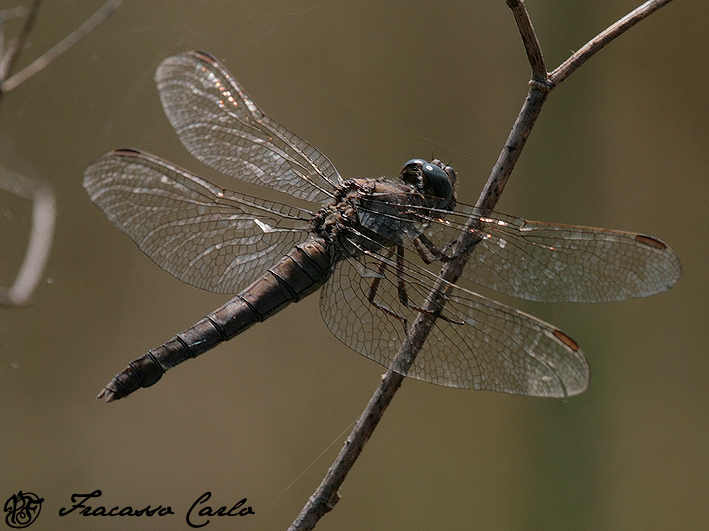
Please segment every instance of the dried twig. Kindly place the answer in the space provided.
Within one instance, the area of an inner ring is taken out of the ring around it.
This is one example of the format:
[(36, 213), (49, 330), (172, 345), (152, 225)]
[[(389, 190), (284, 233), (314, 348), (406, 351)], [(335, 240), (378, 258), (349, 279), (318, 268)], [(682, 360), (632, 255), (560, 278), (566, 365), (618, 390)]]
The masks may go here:
[[(299, 515), (291, 525), (288, 531), (299, 531), (312, 529), (323, 515), (332, 509), (339, 499), (338, 490), (368, 440), (398, 388), (435, 322), (435, 317), (443, 308), (448, 287), (457, 280), (474, 246), (474, 231), (464, 230), (458, 241), (457, 248), (466, 250), (444, 266), (434, 289), (429, 295), (419, 316), (412, 325), (407, 338), (355, 426), (339, 454), (315, 493), (311, 496)], [(650, 0), (618, 21), (593, 39), (551, 73), (547, 73), (541, 48), (522, 0), (506, 0), (507, 5), (511, 8), (525, 47), (532, 72), (529, 92), (498, 159), (476, 205), (481, 210), (492, 210), (497, 202), (546, 99), (551, 90), (583, 64), (586, 60), (616, 37), (653, 12), (672, 0)], [(474, 228), (478, 220), (472, 216), (465, 229)]]
[(5, 45), (4, 32), (5, 22), (10, 20), (24, 17), (28, 11), (22, 6), (16, 6), (18, 7), (4, 9), (0, 10), (0, 81), (4, 77), (2, 73), (4, 73), (6, 61), (9, 57), (5, 52)]
[(0, 287), (0, 305), (19, 306), (27, 303), (37, 285), (44, 270), (49, 254), (53, 237), (56, 214), (56, 203), (54, 194), (51, 187), (0, 167), (0, 187), (20, 197), (31, 200), (33, 204), (32, 227), (24, 259), (13, 285), (9, 288)]
[(554, 86), (559, 84), (578, 68), (589, 58), (606, 45), (636, 24), (654, 12), (672, 1), (673, 0), (651, 0), (646, 2), (615, 23), (599, 34), (577, 51), (550, 74), (548, 80)]
[(36, 0), (21, 33), (22, 38), (18, 37), (8, 54), (13, 54), (7, 62), (3, 60), (4, 71), (0, 71), (0, 94), (8, 92), (41, 70), (89, 33), (99, 24), (113, 13), (121, 4), (123, 0), (110, 0), (75, 30), (40, 57), (19, 72), (8, 79), (4, 79), (10, 72), (22, 48), (25, 36), (25, 27), (29, 31), (36, 15), (35, 8), (40, 2)]
[(34, 0), (28, 12), (24, 23), (19, 35), (12, 44), (6, 55), (2, 57), (2, 61), (0, 64), (0, 81), (4, 81), (14, 67), (21, 52), (24, 48), (25, 42), (29, 35), (36, 20), (41, 2), (41, 0)]
[[(32, 227), (24, 259), (16, 279), (10, 288), (0, 287), (0, 305), (18, 306), (28, 302), (41, 277), (51, 248), (56, 216), (56, 201), (51, 187), (7, 170), (0, 168), (0, 187), (19, 196), (33, 201)], [(92, 30), (116, 10), (123, 0), (110, 0), (81, 26), (32, 63), (10, 78), (6, 79), (13, 69), (38, 16), (41, 0), (34, 0), (28, 11), (22, 28), (18, 36), (12, 43), (7, 53), (0, 58), (0, 95), (11, 90), (46, 66)], [(14, 17), (25, 11), (16, 10), (6, 14)], [(0, 40), (4, 39), (4, 35), (0, 30)]]

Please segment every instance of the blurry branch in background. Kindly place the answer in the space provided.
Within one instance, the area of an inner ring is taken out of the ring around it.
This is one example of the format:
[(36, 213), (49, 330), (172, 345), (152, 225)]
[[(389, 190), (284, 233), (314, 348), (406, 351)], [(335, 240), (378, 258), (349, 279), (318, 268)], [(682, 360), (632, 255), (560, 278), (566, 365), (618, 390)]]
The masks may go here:
[(110, 0), (92, 16), (79, 27), (36, 60), (19, 72), (8, 79), (7, 77), (11, 72), (24, 46), (25, 41), (29, 34), (35, 21), (41, 0), (35, 0), (30, 8), (20, 35), (14, 40), (8, 51), (0, 62), (0, 94), (8, 92), (42, 69), (89, 33), (99, 24), (112, 14), (121, 4), (123, 0)]
[[(0, 42), (3, 48), (0, 63), (0, 82), (4, 83), (9, 73), (14, 67), (21, 52), (24, 48), (25, 42), (31, 32), (32, 28), (37, 17), (41, 0), (35, 0), (28, 11), (26, 12), (24, 8), (18, 7), (6, 11), (0, 12), (0, 22), (4, 23), (0, 29)], [(5, 46), (4, 27), (5, 20), (10, 20), (14, 18), (20, 18), (26, 14), (25, 22), (19, 34), (12, 42), (7, 53), (4, 50)], [(4, 92), (0, 84), (0, 93)]]
[[(445, 303), (446, 286), (456, 282), (475, 245), (475, 228), (480, 220), (473, 215), (456, 243), (454, 258), (444, 265), (437, 284), (427, 299), (418, 317), (411, 327), (406, 340), (392, 364), (398, 372), (389, 369), (360, 417), (338, 456), (318, 488), (291, 525), (289, 531), (311, 530), (323, 515), (331, 510), (339, 500), (338, 490), (378, 423), (416, 357)], [(549, 93), (594, 54), (631, 27), (672, 0), (649, 0), (599, 34), (550, 73), (547, 71), (540, 44), (522, 0), (506, 0), (507, 5), (511, 9), (525, 47), (532, 72), (528, 94), (489, 178), (476, 204), (481, 211), (493, 210), (519, 157), (534, 124)]]
[(42, 275), (51, 247), (55, 223), (56, 213), (55, 197), (51, 187), (0, 167), (0, 188), (33, 202), (32, 219), (32, 226), (26, 253), (21, 268), (13, 285), (9, 288), (0, 287), (0, 305), (19, 306), (28, 302)]
[[(54, 231), (56, 212), (55, 196), (50, 186), (10, 171), (0, 166), (0, 188), (33, 202), (32, 224), (26, 253), (16, 279), (10, 288), (0, 287), (0, 305), (15, 306), (26, 304), (29, 300), (41, 277), (48, 258)], [(91, 31), (117, 9), (123, 0), (110, 0), (89, 19), (36, 60), (16, 74), (9, 78), (25, 46), (38, 15), (41, 0), (35, 0), (28, 10), (20, 7), (0, 11), (0, 97), (16, 87), (41, 70)], [(24, 17), (25, 21), (17, 37), (10, 42), (6, 51), (4, 25), (7, 20)]]

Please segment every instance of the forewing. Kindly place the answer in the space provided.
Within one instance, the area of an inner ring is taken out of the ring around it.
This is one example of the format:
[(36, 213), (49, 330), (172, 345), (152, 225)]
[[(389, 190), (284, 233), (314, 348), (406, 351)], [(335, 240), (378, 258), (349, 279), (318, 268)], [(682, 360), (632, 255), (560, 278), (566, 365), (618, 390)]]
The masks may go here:
[[(588, 385), (589, 369), (584, 356), (572, 339), (556, 328), (536, 318), (459, 287), (448, 285), (447, 303), (407, 375), (422, 380), (445, 386), (489, 390), (531, 396), (563, 397), (582, 393)], [(367, 252), (358, 256), (350, 255), (338, 265), (321, 292), (321, 312), (328, 327), (335, 336), (352, 349), (388, 368), (404, 341), (409, 327), (417, 317), (426, 297), (432, 289), (434, 276), (409, 263), (403, 273), (408, 304), (402, 304), (399, 295), (393, 259), (375, 253)], [(379, 282), (373, 305), (368, 299), (374, 280)], [(383, 269), (379, 266), (383, 261), (388, 265)], [(392, 314), (405, 318), (405, 323)]]
[(290, 194), (301, 199), (321, 202), (331, 196), (333, 189), (342, 183), (342, 179), (333, 165), (324, 154), (261, 111), (239, 84), (216, 59), (203, 52), (186, 52), (166, 59), (159, 65), (155, 77), (165, 113), (186, 148), (199, 160), (229, 176)]
[[(474, 241), (478, 241), (461, 276), (478, 284), (518, 298), (543, 302), (607, 302), (647, 296), (669, 289), (681, 276), (680, 260), (668, 245), (653, 237), (635, 233), (596, 228), (529, 221), (497, 213), (480, 214), (473, 206), (458, 204), (454, 212), (427, 209), (414, 206), (409, 207), (406, 214), (409, 227), (418, 227), (436, 247), (452, 254), (452, 243), (459, 237), (471, 215), (479, 221), (472, 230)], [(418, 233), (409, 230), (409, 237), (404, 239), (410, 252), (416, 252), (411, 240)]]
[(159, 266), (184, 282), (217, 293), (235, 293), (248, 285), (298, 243), (306, 239), (309, 213), (300, 209), (239, 194), (218, 187), (157, 157), (132, 150), (121, 150), (104, 154), (84, 172), (84, 186), (92, 201), (98, 205), (112, 222), (125, 233)]

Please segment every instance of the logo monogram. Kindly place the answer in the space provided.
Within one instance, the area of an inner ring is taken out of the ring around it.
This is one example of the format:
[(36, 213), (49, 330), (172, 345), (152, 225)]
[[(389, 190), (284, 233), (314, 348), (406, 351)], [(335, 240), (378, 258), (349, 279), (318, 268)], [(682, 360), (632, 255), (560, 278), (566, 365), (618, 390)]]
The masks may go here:
[(44, 500), (33, 493), (24, 493), (20, 490), (17, 494), (13, 494), (6, 502), (4, 506), (4, 510), (7, 514), (5, 518), (5, 522), (9, 527), (17, 529), (26, 528), (34, 522), (40, 513), (41, 505)]

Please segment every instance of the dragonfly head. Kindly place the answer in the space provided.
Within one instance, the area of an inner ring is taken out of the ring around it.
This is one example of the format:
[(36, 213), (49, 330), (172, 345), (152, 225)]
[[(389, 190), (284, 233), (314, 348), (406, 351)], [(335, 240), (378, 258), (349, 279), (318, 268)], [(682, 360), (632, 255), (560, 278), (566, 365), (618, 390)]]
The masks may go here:
[(455, 192), (457, 181), (457, 174), (453, 168), (444, 164), (438, 159), (428, 162), (422, 159), (410, 159), (403, 167), (400, 174), (401, 179), (406, 183), (414, 186), (422, 193), (426, 195), (437, 197), (449, 202), (449, 209), (453, 208), (455, 204)]

